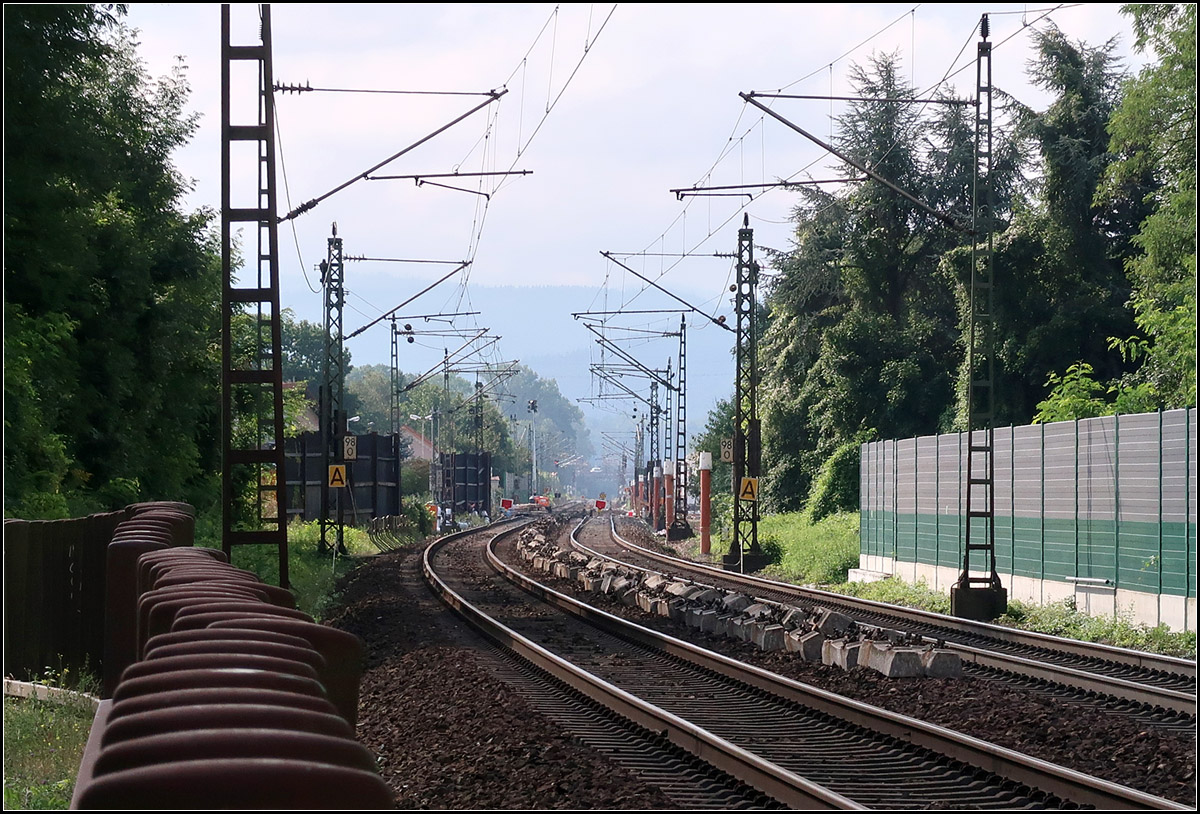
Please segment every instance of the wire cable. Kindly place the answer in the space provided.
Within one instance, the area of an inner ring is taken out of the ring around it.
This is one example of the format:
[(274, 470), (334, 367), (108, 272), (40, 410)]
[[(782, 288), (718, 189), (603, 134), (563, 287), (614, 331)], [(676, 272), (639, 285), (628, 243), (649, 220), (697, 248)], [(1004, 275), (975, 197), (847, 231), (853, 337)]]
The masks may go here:
[[(277, 109), (273, 108), (277, 150), (280, 166), (280, 170), (283, 180), (285, 197), (289, 210), (291, 209), (290, 188), (283, 151), (281, 126)], [(306, 285), (313, 294), (320, 293), (321, 289), (313, 287), (307, 273), (301, 250), (295, 222), (291, 223), (293, 239), (296, 250), (299, 265)]]
[[(912, 21), (915, 31), (915, 12), (920, 8), (920, 4), (918, 4), (852, 48), (846, 51), (825, 66), (780, 88), (778, 92), (782, 93), (785, 90), (828, 70), (830, 75), (830, 80), (832, 84), (832, 71), (833, 65), (843, 60), (892, 28), (907, 17)], [(710, 223), (707, 235), (693, 246), (692, 252), (701, 246), (738, 216), (747, 210), (752, 204), (769, 191), (765, 190), (763, 192), (747, 194), (749, 199), (714, 229)], [(709, 178), (717, 166), (732, 152), (733, 146), (737, 145), (740, 154), (744, 144), (744, 139), (755, 127), (762, 126), (764, 117), (760, 115), (757, 121), (741, 136), (735, 138), (732, 134), (714, 164), (705, 174), (705, 178)], [(971, 33), (959, 54), (951, 62), (951, 67), (941, 81), (935, 84), (934, 88), (941, 86), (952, 75), (950, 71), (968, 45), (977, 27)], [(786, 180), (791, 180), (801, 173), (806, 171), (827, 157), (823, 155), (789, 176)], [(675, 227), (685, 216), (688, 207), (686, 204), (681, 214), (676, 217), (657, 240), (661, 240), (665, 233)], [(627, 300), (623, 302), (622, 308), (631, 303), (645, 291), (647, 287), (644, 287)], [(662, 272), (656, 280), (661, 278), (665, 273), (670, 271), (682, 261), (681, 259)], [(898, 142), (891, 146), (879, 160), (883, 160), (897, 146)], [(742, 112), (739, 116), (739, 123), (744, 114), (746, 106), (743, 106)], [(830, 102), (831, 116), (831, 128), (833, 123), (831, 98)], [(759, 218), (762, 222), (772, 222), (765, 219)], [(913, 36), (915, 44), (915, 33)], [(913, 61), (915, 65), (915, 55)]]

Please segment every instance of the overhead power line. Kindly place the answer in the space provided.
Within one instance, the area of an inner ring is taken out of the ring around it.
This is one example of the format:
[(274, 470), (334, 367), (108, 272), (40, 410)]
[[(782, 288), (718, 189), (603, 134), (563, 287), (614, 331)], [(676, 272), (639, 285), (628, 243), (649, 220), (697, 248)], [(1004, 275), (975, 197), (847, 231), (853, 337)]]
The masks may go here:
[(798, 95), (760, 92), (752, 94), (759, 98), (773, 98), (780, 99), (853, 101), (875, 103), (893, 103), (902, 104), (917, 103), (940, 104), (968, 106), (973, 106), (977, 104), (972, 100), (930, 98), (923, 99), (919, 98), (858, 97), (821, 95)]
[[(680, 200), (687, 196), (715, 195), (719, 196), (727, 190), (752, 189), (790, 188), (824, 184), (841, 184), (863, 179), (844, 178), (840, 179), (806, 180), (802, 181), (781, 180), (771, 183), (726, 185), (720, 186), (683, 188), (670, 190)], [(748, 192), (732, 193), (736, 197), (746, 196), (753, 199), (753, 195)], [(730, 256), (716, 254), (712, 256)], [(695, 256), (683, 254), (678, 256)]]
[(729, 327), (726, 323), (724, 317), (715, 318), (707, 314), (671, 292), (617, 260), (611, 253), (601, 251), (601, 254), (635, 276), (684, 305), (694, 312), (703, 316), (714, 324), (727, 330), (733, 332), (734, 329)]
[(361, 89), (327, 88), (314, 88), (306, 81), (305, 86), (275, 83), (273, 87), (274, 92), (291, 93), (322, 92), (409, 95), (475, 96), (489, 96), (496, 91), (479, 92), (429, 91), (405, 90)]
[(969, 233), (970, 229), (951, 216), (934, 209), (913, 195), (867, 167), (859, 161), (813, 135), (756, 100), (757, 93), (751, 92), (739, 94), (746, 102), (753, 105), (839, 158), (895, 192), (957, 231)]
[(312, 209), (321, 202), (356, 182), (365, 178), (375, 171), (427, 142), (500, 98), (507, 93), (507, 88), (497, 91), (493, 90), (488, 93), (489, 98), (465, 113), (388, 158), (382, 161), (324, 194), (302, 204), (287, 215), (281, 218), (280, 222), (292, 219)]
[(371, 327), (383, 320), (432, 289), (471, 264), (469, 260), (460, 264), (453, 270), (435, 282), (386, 313), (364, 326), (347, 335), (345, 338), (350, 339), (362, 333)]

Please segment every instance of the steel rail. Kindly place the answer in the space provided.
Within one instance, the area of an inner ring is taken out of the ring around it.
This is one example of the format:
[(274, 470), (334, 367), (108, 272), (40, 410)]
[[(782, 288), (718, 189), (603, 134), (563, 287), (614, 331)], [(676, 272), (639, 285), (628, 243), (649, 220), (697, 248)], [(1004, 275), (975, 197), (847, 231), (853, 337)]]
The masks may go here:
[[(447, 543), (462, 538), (463, 533), (439, 539), (426, 548), (422, 556), (422, 571), (428, 583), (443, 600), (486, 637), (522, 656), (555, 677), (644, 728), (663, 733), (671, 742), (743, 782), (793, 808), (864, 809), (859, 804), (759, 757), (697, 726), (635, 696), (577, 667), (505, 626), (469, 603), (451, 588), (434, 570), (431, 557)], [(498, 539), (519, 530), (520, 526), (504, 530), (493, 536), (487, 544), (489, 551)]]
[[(793, 594), (814, 602), (821, 602), (883, 614), (916, 624), (937, 626), (969, 635), (986, 637), (1017, 645), (1056, 651), (1079, 657), (1110, 661), (1122, 665), (1195, 679), (1195, 663), (1183, 659), (1100, 644), (1087, 643), (924, 611), (896, 606), (725, 570), (645, 549), (620, 536), (610, 515), (610, 533), (619, 545), (657, 562), (704, 573), (750, 588), (766, 588)], [(946, 641), (946, 646), (958, 651), (963, 659), (974, 663), (1101, 693), (1118, 698), (1150, 704), (1194, 716), (1196, 712), (1196, 696), (1186, 692), (1103, 675), (1076, 668), (1050, 664), (1008, 654), (992, 652), (966, 644)]]
[[(1045, 761), (939, 726), (838, 695), (750, 665), (632, 623), (559, 592), (532, 579), (500, 560), (494, 550), (500, 534), (487, 545), (488, 562), (508, 579), (544, 601), (601, 628), (722, 675), (885, 736), (900, 740), (1079, 804), (1104, 809), (1192, 810), (1189, 806), (1120, 785)], [(585, 522), (585, 518), (572, 533), (572, 541)]]
[[(1171, 711), (1195, 716), (1195, 697), (1181, 691), (1147, 685), (1124, 679), (1023, 657), (1015, 654), (991, 651), (986, 649), (923, 634), (922, 639), (927, 643), (941, 642), (942, 646), (957, 653), (962, 660), (976, 665), (1062, 685), (1077, 690), (1096, 693), (1127, 701), (1158, 706)], [(628, 567), (643, 570), (640, 566), (615, 558), (577, 542), (581, 550)], [(673, 559), (631, 544), (634, 549), (647, 558)], [(786, 604), (770, 598), (759, 595), (754, 598), (761, 603), (779, 606)], [(831, 602), (827, 603), (847, 613), (855, 612), (847, 604)], [(716, 575), (723, 576), (728, 572), (713, 570)], [(744, 581), (735, 579), (734, 582), (745, 585)], [(666, 576), (664, 572), (653, 572)]]

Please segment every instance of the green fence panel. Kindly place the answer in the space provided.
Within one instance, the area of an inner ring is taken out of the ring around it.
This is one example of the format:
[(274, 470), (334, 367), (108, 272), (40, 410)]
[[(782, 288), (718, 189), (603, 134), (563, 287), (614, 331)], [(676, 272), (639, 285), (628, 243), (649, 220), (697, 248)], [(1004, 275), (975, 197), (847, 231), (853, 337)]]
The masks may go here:
[[(1122, 588), (1196, 597), (1196, 414), (1193, 409), (997, 429), (994, 455), (995, 501), (994, 531), (998, 572), (1020, 576), (1067, 581), (1077, 578), (1102, 579)], [(962, 433), (863, 444), (860, 477), (862, 501), (861, 553), (960, 569), (965, 519), (963, 472), (965, 461)], [(980, 534), (986, 526), (972, 526)]]

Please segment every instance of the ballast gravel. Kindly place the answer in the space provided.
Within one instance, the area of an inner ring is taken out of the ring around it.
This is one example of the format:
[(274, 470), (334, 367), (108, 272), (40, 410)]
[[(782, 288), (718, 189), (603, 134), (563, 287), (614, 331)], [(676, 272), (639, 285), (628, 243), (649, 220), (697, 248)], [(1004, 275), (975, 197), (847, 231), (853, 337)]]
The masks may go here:
[[(377, 756), (382, 776), (395, 791), (397, 808), (489, 809), (674, 809), (665, 795), (571, 738), (495, 677), (488, 649), (432, 595), (419, 576), (419, 551), (412, 550), (373, 557), (343, 580), (338, 606), (327, 623), (360, 636), (366, 644), (367, 663), (361, 686), (358, 739)], [(977, 679), (889, 679), (864, 669), (848, 672), (777, 653), (762, 653), (749, 644), (705, 635), (664, 618), (646, 617), (638, 611), (590, 594), (586, 600), (646, 625), (809, 684), (940, 725), (1099, 777), (1189, 805), (1196, 801), (1195, 737), (1163, 732), (1038, 695), (1011, 690)], [(540, 573), (539, 582), (557, 582)]]
[[(667, 619), (644, 614), (603, 595), (587, 594), (571, 584), (523, 569), (529, 575), (579, 599), (647, 627), (824, 690), (928, 722), (1097, 777), (1183, 804), (1196, 805), (1196, 732), (1184, 733), (1168, 731), (1075, 703), (1068, 703), (1038, 692), (1022, 691), (979, 678), (887, 678), (872, 670), (845, 670), (819, 663), (807, 662), (785, 652), (762, 652), (752, 644), (705, 633)], [(639, 539), (637, 545), (663, 550), (660, 539)]]
[(421, 581), (418, 550), (374, 556), (343, 579), (338, 606), (327, 623), (357, 635), (365, 642), (367, 664), (360, 686), (358, 740), (376, 755), (381, 775), (394, 791), (397, 809), (674, 809), (666, 796), (574, 739), (536, 711), (489, 670), (489, 654), (473, 632), (457, 621)]

